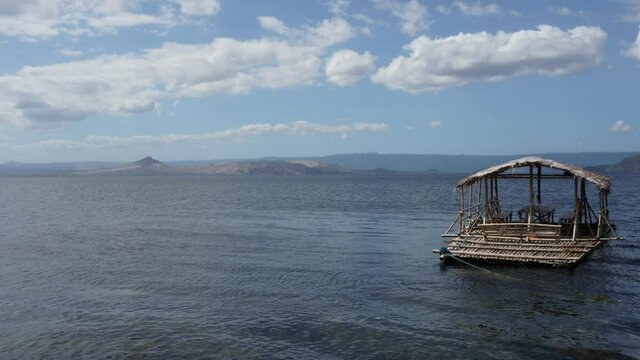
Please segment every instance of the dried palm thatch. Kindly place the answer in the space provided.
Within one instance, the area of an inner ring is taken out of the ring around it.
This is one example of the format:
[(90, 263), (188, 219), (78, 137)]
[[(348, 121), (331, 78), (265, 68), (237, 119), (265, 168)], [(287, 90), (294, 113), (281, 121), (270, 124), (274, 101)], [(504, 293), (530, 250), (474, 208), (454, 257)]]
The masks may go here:
[(610, 181), (608, 177), (573, 165), (561, 163), (553, 160), (545, 159), (538, 157), (532, 156), (514, 160), (498, 165), (479, 171), (461, 180), (457, 183), (456, 188), (472, 185), (483, 178), (492, 175), (496, 175), (505, 171), (512, 169), (529, 166), (544, 167), (561, 170), (569, 173), (577, 177), (583, 178), (597, 186), (599, 190), (606, 193), (610, 193)]

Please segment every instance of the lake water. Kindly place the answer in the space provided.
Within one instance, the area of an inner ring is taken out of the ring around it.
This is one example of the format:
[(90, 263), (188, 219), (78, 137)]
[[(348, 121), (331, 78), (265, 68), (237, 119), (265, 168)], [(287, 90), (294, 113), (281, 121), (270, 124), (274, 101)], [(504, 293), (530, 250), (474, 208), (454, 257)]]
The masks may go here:
[(612, 214), (626, 240), (609, 243), (575, 269), (488, 267), (510, 279), (464, 266), (441, 267), (431, 249), (442, 246), (440, 235), (454, 218), (460, 200), (452, 190), (458, 176), (444, 175), (404, 176), (288, 176), (62, 177), (0, 178), (0, 359), (139, 358), (175, 359), (242, 358), (341, 359), (346, 358), (541, 358), (640, 358), (640, 250), (637, 235), (640, 230), (640, 181), (635, 178), (613, 178)]

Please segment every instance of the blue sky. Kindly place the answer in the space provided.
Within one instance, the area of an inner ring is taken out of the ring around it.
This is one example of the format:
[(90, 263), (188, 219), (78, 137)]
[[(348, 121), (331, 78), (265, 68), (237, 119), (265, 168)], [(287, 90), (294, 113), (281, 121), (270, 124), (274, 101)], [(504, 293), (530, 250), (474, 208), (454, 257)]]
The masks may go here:
[(130, 161), (149, 155), (164, 160), (239, 158), (270, 156), (310, 156), (357, 152), (467, 154), (508, 154), (587, 151), (639, 151), (640, 95), (640, 0), (495, 2), (487, 1), (364, 0), (3, 0), (0, 4), (0, 161), (42, 162), (100, 160)]

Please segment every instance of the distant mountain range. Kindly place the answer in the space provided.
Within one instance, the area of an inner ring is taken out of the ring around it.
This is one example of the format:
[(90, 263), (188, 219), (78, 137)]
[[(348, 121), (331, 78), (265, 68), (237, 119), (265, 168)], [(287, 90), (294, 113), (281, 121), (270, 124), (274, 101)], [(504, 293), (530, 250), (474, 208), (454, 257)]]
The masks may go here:
[[(501, 155), (452, 155), (430, 154), (389, 154), (367, 153), (341, 154), (318, 157), (297, 158), (287, 157), (273, 157), (263, 158), (257, 160), (276, 160), (280, 161), (303, 160), (312, 160), (328, 164), (334, 164), (349, 170), (365, 170), (378, 169), (391, 171), (412, 172), (469, 173), (494, 165), (525, 156), (534, 155), (583, 167), (603, 165), (616, 163), (627, 157), (640, 154), (640, 152), (586, 152), (582, 153), (553, 153), (531, 154)], [(211, 161), (195, 161), (165, 162), (170, 166), (182, 166), (212, 163), (226, 163), (234, 160), (215, 160)]]
[(269, 160), (255, 160), (253, 161), (243, 161), (214, 164), (187, 166), (175, 168), (177, 173), (190, 174), (213, 174), (236, 175), (261, 174), (278, 175), (293, 175), (316, 174), (333, 174), (346, 173), (349, 171), (336, 165), (322, 163), (315, 161), (297, 161), (293, 160), (289, 161)]
[[(0, 165), (0, 176), (72, 175), (163, 174), (295, 174), (344, 173), (359, 172), (373, 174), (408, 172), (468, 173), (510, 160), (528, 155), (447, 155), (359, 153), (300, 158), (270, 158), (235, 160), (185, 161), (169, 161), (164, 163), (149, 157), (132, 163), (102, 162), (78, 162), (35, 164), (11, 162)], [(624, 163), (622, 167), (606, 168), (610, 164), (616, 164), (627, 158), (640, 154), (636, 152), (592, 152), (590, 153), (558, 153), (534, 154), (539, 156), (584, 167), (592, 167), (601, 171), (630, 171), (633, 167)]]
[(111, 168), (105, 168), (89, 170), (74, 172), (75, 175), (105, 175), (128, 174), (138, 174), (142, 175), (151, 174), (163, 174), (172, 172), (173, 169), (161, 162), (150, 157), (146, 157), (142, 159), (122, 166), (118, 166)]
[(610, 174), (629, 173), (633, 173), (637, 174), (640, 173), (640, 155), (635, 155), (623, 159), (619, 162), (611, 165), (604, 165), (589, 167), (590, 170)]
[(469, 173), (525, 156), (534, 155), (582, 167), (616, 163), (627, 157), (639, 154), (638, 152), (633, 153), (625, 152), (591, 152), (589, 153), (554, 153), (507, 155), (473, 155), (387, 154), (368, 153), (364, 154), (348, 154), (332, 155), (313, 159), (323, 162), (338, 165), (348, 169), (369, 169), (378, 168), (397, 171), (408, 171), (412, 172), (430, 170), (436, 170), (442, 173)]
[(147, 157), (138, 161), (120, 166), (104, 169), (97, 169), (86, 171), (74, 172), (75, 175), (93, 176), (102, 175), (175, 175), (186, 174), (209, 175), (245, 175), (260, 174), (283, 175), (328, 174), (350, 173), (350, 171), (335, 165), (321, 163), (313, 160), (293, 161), (271, 160), (262, 160), (227, 162), (212, 164), (194, 165), (171, 167), (151, 157)]

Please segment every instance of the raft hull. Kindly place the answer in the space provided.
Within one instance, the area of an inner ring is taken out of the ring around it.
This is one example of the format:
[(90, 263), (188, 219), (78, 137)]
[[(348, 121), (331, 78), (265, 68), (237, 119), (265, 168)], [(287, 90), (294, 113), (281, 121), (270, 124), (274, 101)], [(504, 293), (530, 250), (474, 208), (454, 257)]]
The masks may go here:
[[(515, 263), (524, 264), (568, 267), (577, 264), (584, 260), (596, 249), (602, 245), (603, 241), (594, 238), (577, 240), (567, 239), (530, 240), (524, 241), (507, 241), (480, 237), (453, 238), (447, 248), (450, 254), (458, 258), (471, 262)], [(444, 257), (443, 260), (454, 260), (449, 257)]]

